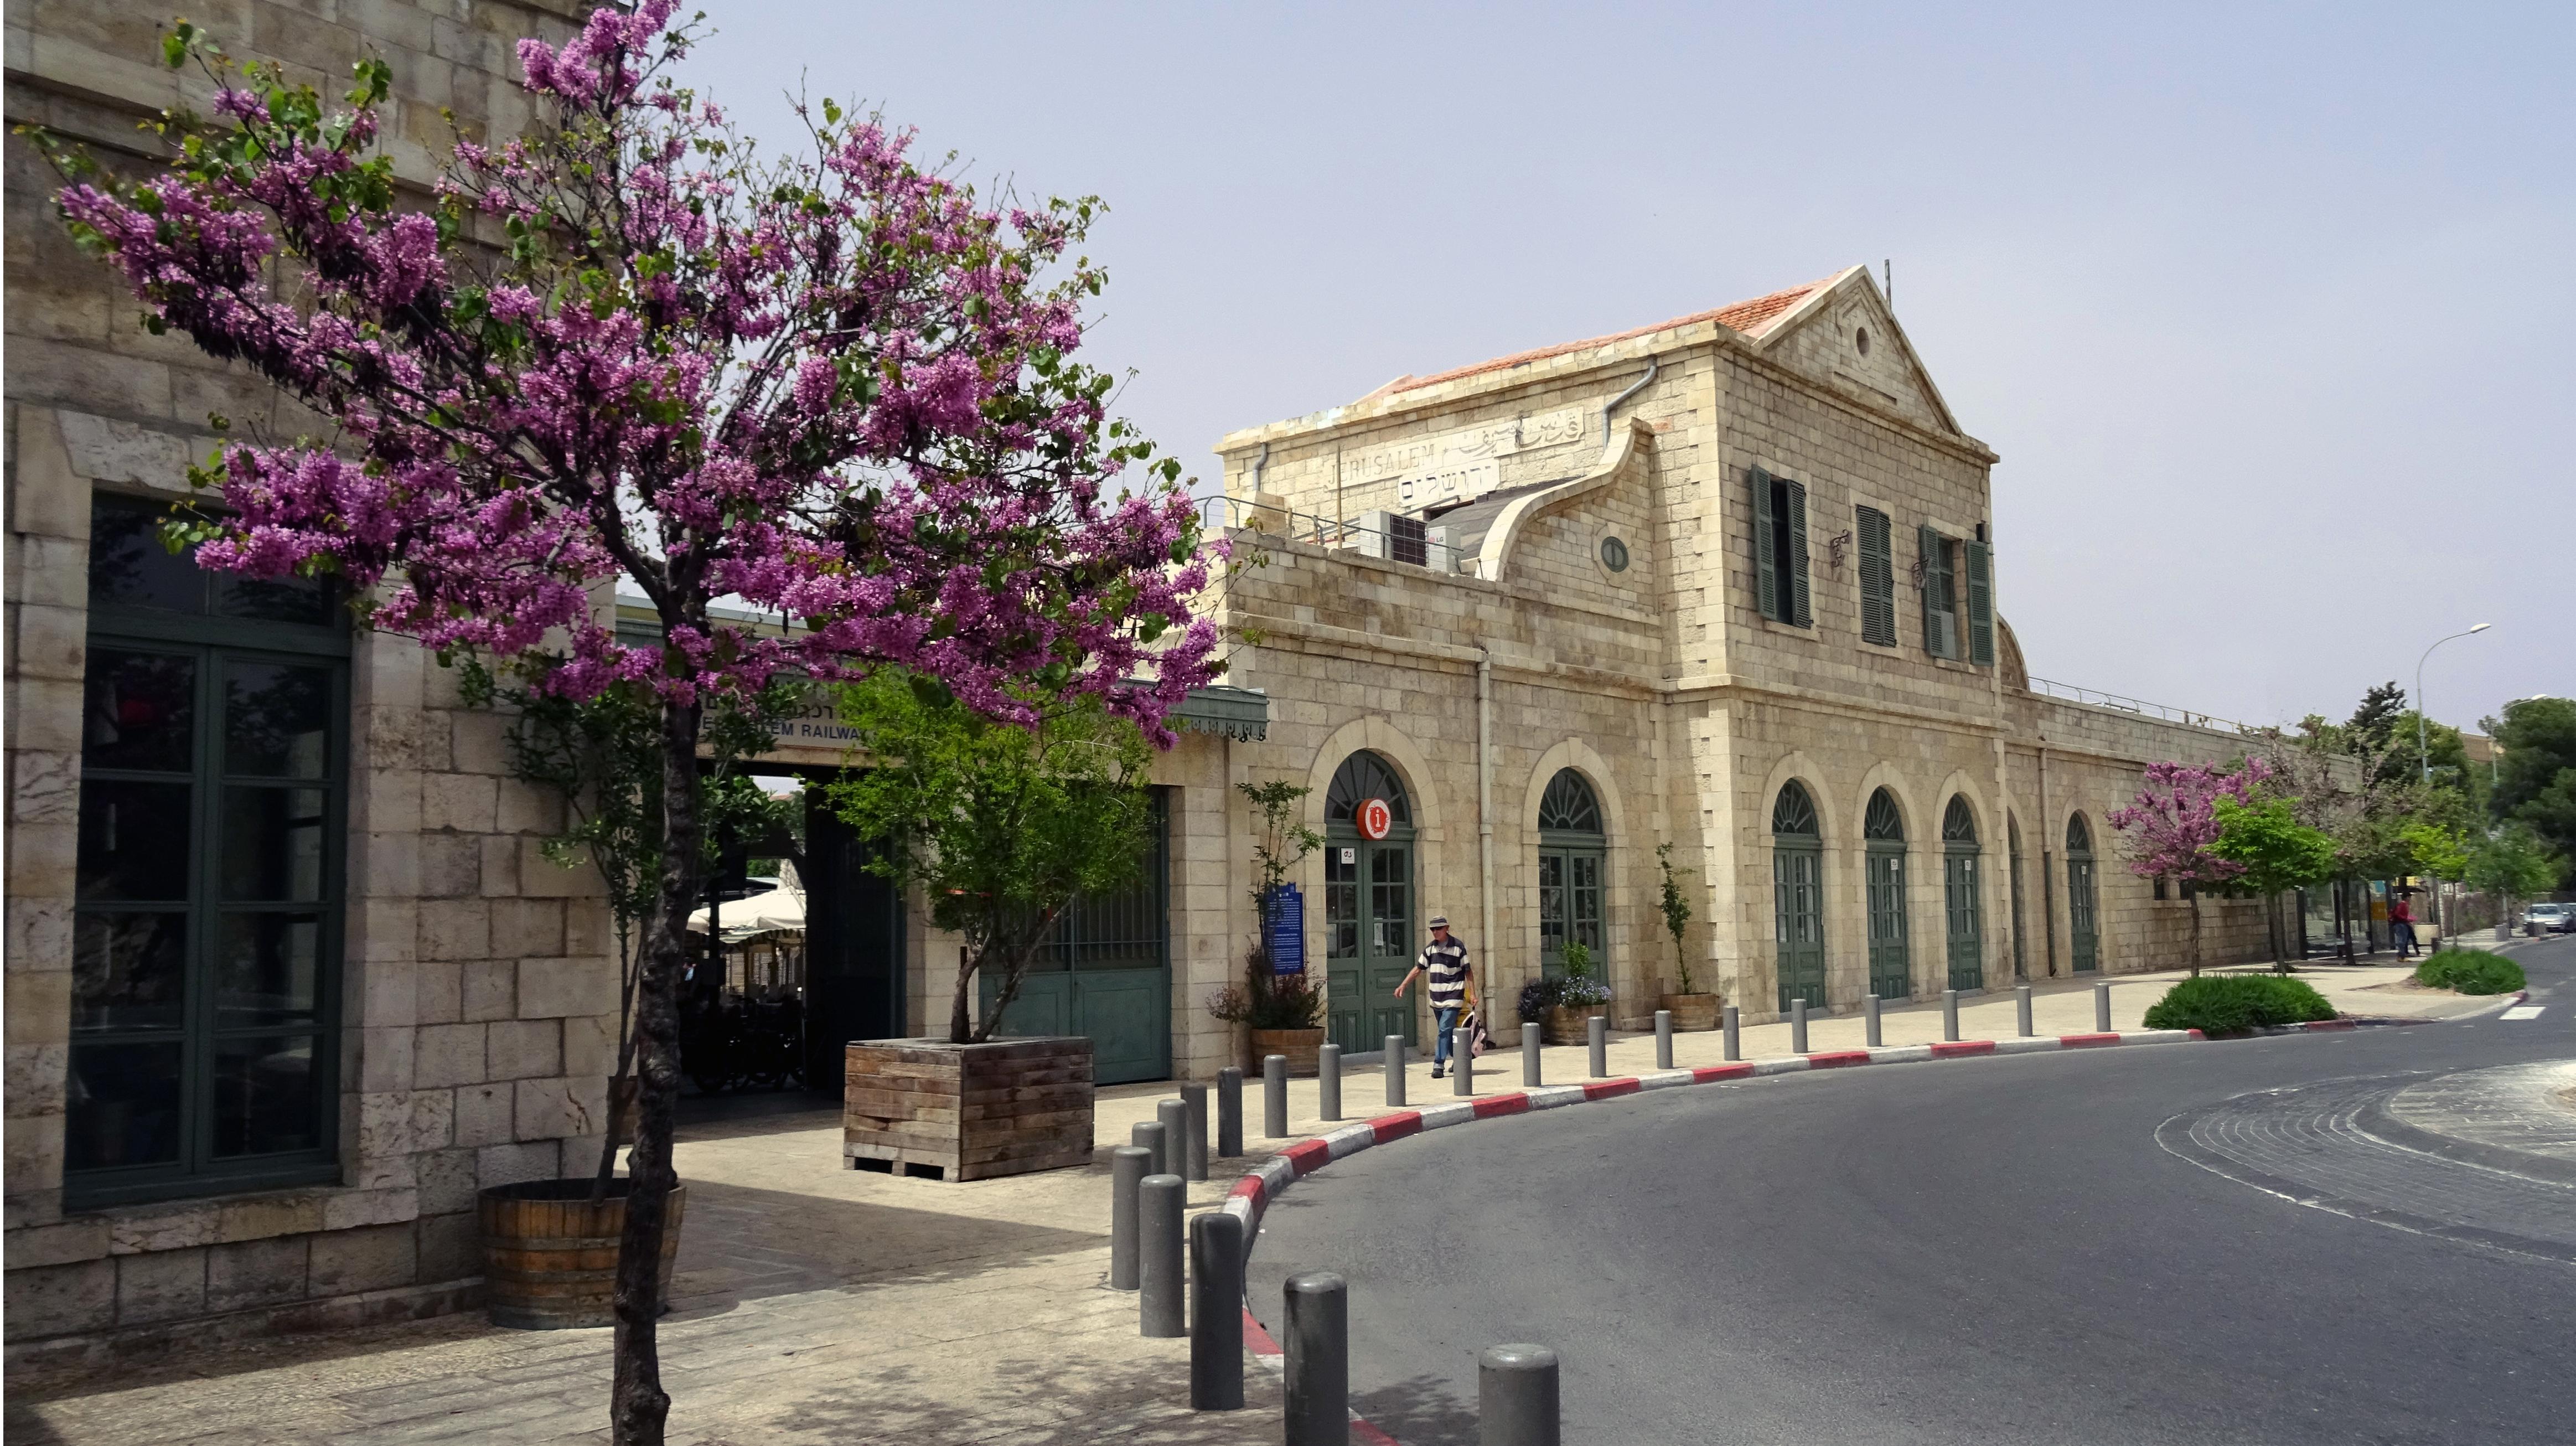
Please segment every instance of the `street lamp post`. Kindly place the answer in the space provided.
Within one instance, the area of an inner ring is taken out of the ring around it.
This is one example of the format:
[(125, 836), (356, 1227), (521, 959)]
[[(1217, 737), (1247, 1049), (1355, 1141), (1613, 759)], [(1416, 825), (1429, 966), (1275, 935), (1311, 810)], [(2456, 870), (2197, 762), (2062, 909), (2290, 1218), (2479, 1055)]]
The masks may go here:
[[(2419, 774), (2422, 782), (2429, 786), (2429, 750), (2423, 682), (2424, 666), (2432, 651), (2448, 641), (2486, 631), (2492, 624), (2482, 622), (2461, 633), (2438, 639), (2419, 657), (2417, 684), (2414, 700), (2418, 717), (2419, 747)], [(2443, 894), (2437, 889), (2434, 894), (2436, 910), (2436, 926), (2444, 948), (2452, 936)]]
[(2431, 652), (2446, 642), (2488, 630), (2493, 625), (2482, 622), (2461, 633), (2439, 639), (2425, 650), (2419, 661), (2415, 702), (2418, 715), (2419, 747), (2419, 769), (2422, 782), (2429, 783), (2429, 754), (2423, 686), (2424, 665)]

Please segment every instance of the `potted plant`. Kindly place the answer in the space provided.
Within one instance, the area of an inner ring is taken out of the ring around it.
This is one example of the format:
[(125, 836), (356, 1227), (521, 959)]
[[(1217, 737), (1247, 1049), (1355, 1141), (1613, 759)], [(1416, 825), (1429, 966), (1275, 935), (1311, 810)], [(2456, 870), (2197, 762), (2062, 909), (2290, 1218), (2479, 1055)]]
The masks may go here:
[(1564, 974), (1558, 978), (1533, 980), (1523, 989), (1522, 1018), (1531, 1020), (1532, 989), (1540, 990), (1536, 1001), (1542, 1006), (1536, 1015), (1546, 1043), (1564, 1045), (1583, 1043), (1588, 1040), (1588, 1019), (1610, 1003), (1613, 993), (1605, 982), (1596, 977), (1589, 948), (1580, 942), (1568, 942), (1564, 949)]
[[(830, 804), (861, 836), (885, 841), (865, 867), (926, 898), (932, 924), (964, 940), (944, 1037), (850, 1042), (845, 1052), (844, 1157), (850, 1168), (967, 1181), (1089, 1163), (1093, 1147), (1094, 1049), (1088, 1036), (996, 1037), (1039, 951), (1076, 897), (1114, 892), (1136, 878), (1152, 836), (1152, 808), (1145, 781), (1152, 750), (1139, 728), (1094, 698), (1054, 699), (1031, 692), (1018, 695), (1026, 722), (997, 721), (927, 677), (885, 670), (841, 689), (840, 714), (872, 764), (824, 786)], [(991, 980), (991, 1003), (978, 1015), (971, 1007), (981, 976)]]
[(1675, 867), (1670, 861), (1671, 844), (1667, 842), (1658, 845), (1656, 855), (1661, 873), (1660, 908), (1665, 926), (1676, 947), (1678, 990), (1660, 995), (1658, 1007), (1670, 1013), (1675, 1030), (1700, 1031), (1714, 1029), (1719, 1022), (1720, 998), (1715, 992), (1698, 992), (1690, 970), (1684, 932), (1693, 912), (1677, 877), (1694, 871)]
[(1247, 955), (1244, 978), (1208, 996), (1207, 1009), (1217, 1018), (1248, 1029), (1250, 1056), (1246, 1069), (1257, 1069), (1270, 1053), (1286, 1055), (1292, 1077), (1312, 1077), (1318, 1072), (1319, 1051), (1327, 1032), (1323, 1025), (1326, 998), (1307, 972), (1274, 975), (1267, 950), (1256, 948)]

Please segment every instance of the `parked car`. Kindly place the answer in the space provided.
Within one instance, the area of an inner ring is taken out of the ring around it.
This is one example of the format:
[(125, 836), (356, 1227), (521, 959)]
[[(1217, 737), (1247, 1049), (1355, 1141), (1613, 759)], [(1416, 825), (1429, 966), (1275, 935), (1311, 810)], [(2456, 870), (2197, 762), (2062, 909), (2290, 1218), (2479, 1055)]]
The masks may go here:
[(2526, 932), (2557, 933), (2576, 933), (2576, 906), (2562, 903), (2537, 903), (2528, 907), (2523, 918)]

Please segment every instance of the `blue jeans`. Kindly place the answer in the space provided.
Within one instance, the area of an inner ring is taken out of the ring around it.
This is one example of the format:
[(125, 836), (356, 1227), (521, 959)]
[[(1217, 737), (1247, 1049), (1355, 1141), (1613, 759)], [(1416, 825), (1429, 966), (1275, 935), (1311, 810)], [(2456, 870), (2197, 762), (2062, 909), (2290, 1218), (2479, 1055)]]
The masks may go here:
[(2409, 921), (2393, 922), (2391, 926), (2392, 942), (2398, 945), (2401, 958), (2410, 957), (2418, 952), (2416, 937), (2413, 923)]
[(1445, 1069), (1450, 1060), (1452, 1049), (1452, 1033), (1463, 1011), (1459, 1006), (1434, 1010), (1437, 1034), (1434, 1063), (1435, 1071)]

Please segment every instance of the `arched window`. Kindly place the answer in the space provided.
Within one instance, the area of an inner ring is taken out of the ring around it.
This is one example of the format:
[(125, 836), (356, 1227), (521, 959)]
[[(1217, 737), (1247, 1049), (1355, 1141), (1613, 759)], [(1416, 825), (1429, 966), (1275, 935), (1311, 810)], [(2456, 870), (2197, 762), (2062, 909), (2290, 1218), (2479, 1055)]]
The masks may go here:
[(1772, 817), (1772, 831), (1777, 835), (1801, 835), (1811, 837), (1818, 835), (1817, 816), (1808, 792), (1794, 779), (1783, 785), (1777, 797)]
[(1771, 816), (1774, 836), (1775, 938), (1780, 1009), (1788, 1011), (1796, 999), (1803, 999), (1814, 1009), (1825, 1006), (1824, 934), (1822, 920), (1821, 853), (1817, 814), (1807, 789), (1794, 780), (1782, 785)]
[(1963, 795), (1954, 795), (1946, 808), (1942, 830), (1943, 841), (1948, 844), (1977, 844), (1978, 838), (1973, 812)]
[(1400, 825), (1410, 824), (1409, 800), (1401, 780), (1384, 758), (1372, 751), (1356, 751), (1342, 763), (1328, 785), (1325, 811), (1327, 823), (1352, 824), (1357, 807), (1369, 798), (1382, 798), (1387, 802), (1394, 822)]
[(2067, 886), (2072, 970), (2079, 973), (2098, 970), (2098, 913), (2095, 886), (2095, 865), (2089, 828), (2081, 814), (2071, 815), (2067, 829)]
[(1901, 813), (1891, 792), (1883, 787), (1874, 792), (1867, 806), (1864, 823), (1864, 837), (1872, 841), (1904, 842), (1904, 832)]
[(1560, 770), (1553, 776), (1542, 797), (1538, 813), (1538, 827), (1543, 831), (1582, 833), (1598, 835), (1604, 832), (1599, 805), (1591, 787), (1579, 773), (1570, 768)]
[(2070, 817), (2067, 829), (2066, 846), (2070, 855), (2090, 855), (2092, 851), (2089, 829), (2082, 814), (2077, 814)]

